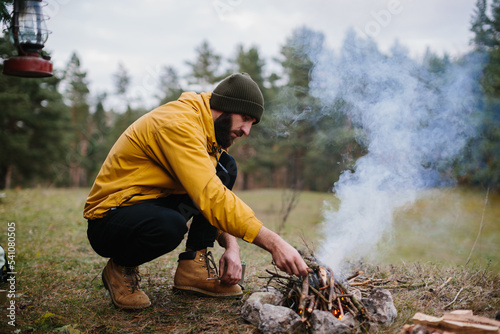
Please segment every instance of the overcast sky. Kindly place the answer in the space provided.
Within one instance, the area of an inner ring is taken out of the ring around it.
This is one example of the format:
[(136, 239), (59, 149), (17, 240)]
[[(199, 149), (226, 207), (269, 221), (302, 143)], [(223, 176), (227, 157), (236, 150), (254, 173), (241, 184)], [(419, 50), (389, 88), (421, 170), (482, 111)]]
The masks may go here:
[[(426, 47), (439, 54), (459, 55), (470, 50), (470, 22), (476, 0), (266, 0), (144, 0), (140, 1), (122, 0), (47, 0), (46, 14), (50, 16), (47, 25), (52, 32), (44, 48), (52, 54), (54, 66), (60, 69), (64, 68), (72, 52), (76, 51), (81, 59), (83, 69), (87, 71), (91, 90), (94, 95), (100, 91), (114, 92), (112, 76), (121, 61), (133, 77), (132, 89), (133, 94), (153, 92), (159, 68), (165, 65), (172, 65), (185, 75), (185, 60), (195, 60), (195, 48), (207, 39), (216, 52), (227, 58), (233, 56), (237, 45), (242, 44), (246, 47), (257, 46), (263, 57), (269, 58), (279, 55), (279, 50), (294, 29), (303, 25), (325, 34), (327, 47), (338, 50), (347, 29), (354, 28), (357, 32), (374, 38), (382, 50), (386, 50), (397, 40), (409, 49), (412, 56), (417, 57), (424, 54)], [(158, 101), (146, 98), (145, 105), (152, 107)]]

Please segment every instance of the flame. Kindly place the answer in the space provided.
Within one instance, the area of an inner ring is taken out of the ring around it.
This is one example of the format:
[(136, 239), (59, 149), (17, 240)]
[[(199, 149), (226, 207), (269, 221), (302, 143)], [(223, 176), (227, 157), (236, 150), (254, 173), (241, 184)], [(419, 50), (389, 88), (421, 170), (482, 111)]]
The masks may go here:
[(339, 309), (334, 309), (332, 313), (332, 314), (340, 320), (341, 318), (342, 320), (343, 315), (341, 313)]

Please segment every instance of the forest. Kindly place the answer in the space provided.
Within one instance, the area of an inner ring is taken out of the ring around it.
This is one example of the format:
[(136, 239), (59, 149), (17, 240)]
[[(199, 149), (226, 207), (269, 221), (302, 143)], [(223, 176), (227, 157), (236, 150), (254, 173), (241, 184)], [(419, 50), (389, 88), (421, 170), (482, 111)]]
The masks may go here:
[[(231, 72), (246, 72), (259, 84), (266, 102), (264, 118), (248, 137), (237, 142), (229, 151), (238, 161), (239, 180), (237, 187), (244, 190), (258, 188), (287, 188), (315, 191), (330, 191), (342, 173), (355, 171), (358, 160), (373, 149), (372, 134), (376, 132), (364, 123), (371, 104), (382, 104), (381, 96), (405, 101), (396, 108), (393, 116), (408, 120), (419, 110), (427, 114), (426, 118), (415, 119), (419, 134), (431, 133), (437, 128), (459, 126), (452, 142), (464, 142), (451, 152), (451, 141), (437, 145), (438, 152), (427, 152), (426, 135), (413, 137), (410, 149), (418, 152), (415, 163), (422, 171), (433, 175), (433, 179), (420, 186), (434, 186), (453, 182), (472, 187), (500, 190), (500, 1), (478, 0), (470, 21), (473, 50), (461, 56), (437, 55), (430, 50), (420, 59), (411, 59), (404, 47), (396, 43), (389, 53), (381, 52), (374, 41), (357, 36), (354, 31), (348, 31), (340, 50), (326, 50), (323, 33), (304, 26), (295, 28), (282, 44), (279, 54), (272, 59), (275, 71), (269, 72), (269, 61), (262, 57), (257, 46), (236, 45), (234, 55), (225, 60), (207, 39), (197, 47), (195, 59), (186, 59), (188, 73), (182, 73), (173, 66), (164, 65), (159, 76), (156, 96), (158, 105), (177, 99), (183, 91), (210, 89)], [(65, 68), (55, 69), (53, 78), (29, 79), (0, 75), (0, 189), (40, 187), (90, 187), (113, 143), (132, 122), (149, 110), (132, 100), (130, 92), (131, 77), (123, 63), (109, 64), (117, 68), (114, 76), (115, 90), (110, 92), (91, 92), (84, 64), (76, 49)], [(0, 40), (0, 58), (6, 59), (15, 53), (5, 34)], [(111, 96), (118, 97), (123, 104), (120, 108), (106, 108), (106, 102)], [(413, 86), (401, 88), (400, 81), (412, 81)], [(397, 142), (401, 140), (396, 130), (391, 139)], [(385, 123), (375, 123), (376, 128), (383, 129)], [(385, 73), (377, 73), (377, 69), (385, 69)], [(406, 70), (406, 78), (399, 75)], [(408, 97), (408, 91), (416, 94)]]

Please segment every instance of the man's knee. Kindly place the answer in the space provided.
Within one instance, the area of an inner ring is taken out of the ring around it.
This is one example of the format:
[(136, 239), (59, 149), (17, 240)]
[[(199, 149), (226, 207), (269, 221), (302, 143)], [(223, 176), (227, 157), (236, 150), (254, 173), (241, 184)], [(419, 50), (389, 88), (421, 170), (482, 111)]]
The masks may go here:
[(173, 210), (169, 210), (159, 217), (153, 227), (158, 229), (158, 233), (164, 237), (169, 237), (177, 239), (182, 240), (184, 236), (188, 229), (187, 226), (187, 221), (185, 217), (180, 213)]

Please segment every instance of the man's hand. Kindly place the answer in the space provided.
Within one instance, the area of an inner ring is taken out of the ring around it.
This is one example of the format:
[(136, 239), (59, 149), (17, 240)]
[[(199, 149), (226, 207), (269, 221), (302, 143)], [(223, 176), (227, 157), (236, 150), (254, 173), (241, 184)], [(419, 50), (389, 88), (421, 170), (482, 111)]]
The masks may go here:
[(311, 271), (297, 250), (281, 238), (280, 236), (263, 226), (262, 226), (257, 236), (254, 240), (254, 244), (270, 252), (274, 262), (279, 269), (284, 271), (291, 275), (303, 276), (308, 274)]
[(232, 236), (227, 233), (223, 233), (219, 238), (219, 244), (226, 249), (219, 262), (220, 279), (222, 284), (233, 285), (237, 284), (241, 279), (242, 273), (242, 269), (240, 255), (240, 249), (235, 237)]

